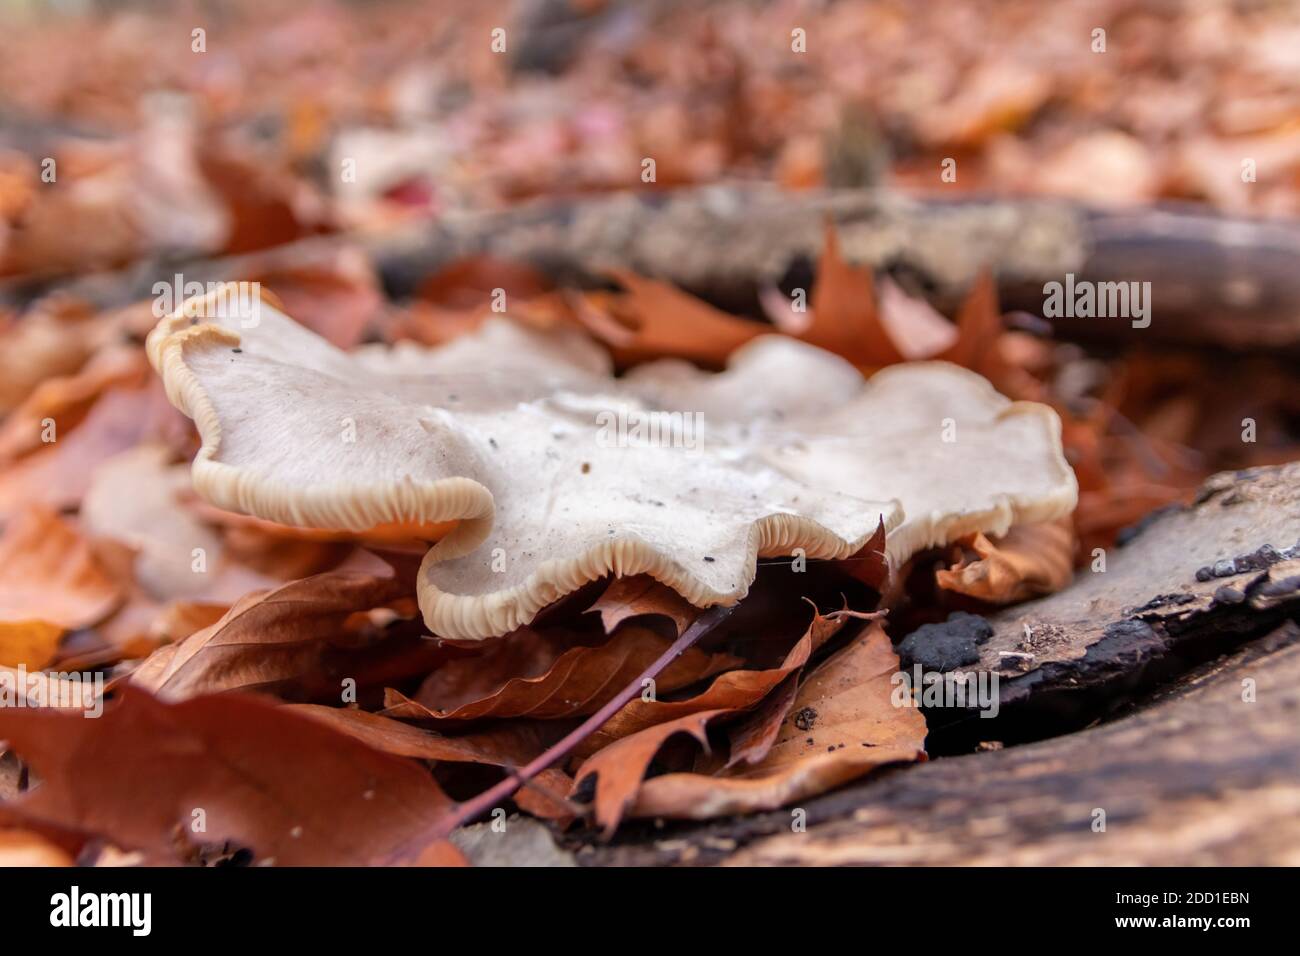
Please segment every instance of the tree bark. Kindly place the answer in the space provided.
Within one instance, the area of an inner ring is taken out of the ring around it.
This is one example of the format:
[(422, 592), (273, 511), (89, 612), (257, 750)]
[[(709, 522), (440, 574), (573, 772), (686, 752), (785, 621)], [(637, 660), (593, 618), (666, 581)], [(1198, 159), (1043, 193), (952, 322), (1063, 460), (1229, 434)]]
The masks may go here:
[(971, 668), (999, 674), (1001, 707), (994, 720), (945, 710), (930, 718), (932, 748), (946, 753), (966, 749), (989, 736), (1010, 741), (1023, 741), (1074, 730), (1124, 704), (1131, 697), (1300, 614), (1300, 462), (1288, 465), (1215, 475), (1203, 486), (1192, 506), (1158, 512), (1125, 544), (1090, 559), (1069, 587), (1050, 596), (1011, 607), (989, 618), (994, 635), (978, 649), (980, 661)]

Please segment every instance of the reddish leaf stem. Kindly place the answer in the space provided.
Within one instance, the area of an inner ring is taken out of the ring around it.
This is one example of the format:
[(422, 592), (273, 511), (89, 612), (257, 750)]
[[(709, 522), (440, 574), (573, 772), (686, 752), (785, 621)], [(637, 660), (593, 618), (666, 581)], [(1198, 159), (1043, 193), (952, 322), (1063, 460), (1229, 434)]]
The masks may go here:
[(645, 681), (656, 677), (675, 659), (691, 647), (732, 612), (733, 607), (716, 607), (702, 613), (663, 654), (608, 702), (567, 735), (528, 764), (480, 795), (455, 807), (435, 824), (433, 837), (439, 839), (447, 837), (451, 831), (474, 820), (497, 806), (533, 777), (564, 759), (585, 739), (593, 733), (642, 690)]

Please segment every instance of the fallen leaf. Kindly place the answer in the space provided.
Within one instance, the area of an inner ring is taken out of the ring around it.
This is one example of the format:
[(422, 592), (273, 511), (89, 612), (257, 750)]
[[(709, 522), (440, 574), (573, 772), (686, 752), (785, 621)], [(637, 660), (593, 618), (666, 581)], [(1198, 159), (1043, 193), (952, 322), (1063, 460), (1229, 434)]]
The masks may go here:
[[(578, 316), (592, 333), (617, 350), (626, 361), (674, 355), (712, 366), (721, 366), (733, 350), (766, 331), (761, 324), (732, 316), (669, 284), (639, 276), (626, 270), (611, 270), (611, 274), (627, 291), (615, 296), (592, 296), (587, 298), (587, 308), (578, 310)], [(601, 315), (600, 304), (606, 304), (613, 317)]]
[(189, 847), (227, 843), (249, 849), (259, 862), (283, 865), (364, 865), (415, 859), (429, 842), (423, 835), (452, 805), (426, 771), (413, 762), (384, 754), (317, 722), (253, 697), (236, 695), (208, 696), (170, 705), (128, 686), (97, 720), (22, 707), (0, 709), (0, 734), (29, 765), (42, 784), (3, 805), (3, 809), (26, 819), (100, 834), (124, 849), (137, 849), (166, 858), (184, 858)]
[[(83, 368), (72, 374), (47, 378), (39, 383), (19, 406), (8, 415), (0, 427), (0, 461), (9, 462), (44, 446), (43, 437), (66, 435), (83, 420), (87, 412), (104, 392), (113, 387), (144, 384), (149, 365), (138, 348), (122, 346), (107, 349), (92, 356)], [(46, 426), (52, 423), (54, 427), (52, 433)]]
[[(791, 676), (797, 676), (813, 654), (851, 618), (871, 618), (857, 612), (834, 612), (825, 616), (815, 612), (813, 620), (777, 667), (758, 670), (731, 670), (716, 677), (707, 689), (696, 695), (682, 700), (671, 700), (635, 698), (617, 712), (582, 745), (579, 755), (589, 755), (617, 740), (640, 732), (655, 725), (676, 720), (691, 713), (702, 711), (738, 711), (755, 707)], [(775, 718), (778, 725), (784, 716), (783, 712)]]
[(219, 621), (176, 644), (159, 648), (132, 673), (131, 682), (169, 700), (179, 700), (203, 694), (263, 687), (301, 678), (319, 666), (322, 655), (331, 643), (347, 636), (347, 619), (356, 613), (378, 607), (406, 594), (409, 586), (390, 573), (360, 570), (335, 570), (288, 583), (270, 591), (253, 593), (240, 599)]
[[(594, 774), (596, 779), (595, 818), (609, 837), (636, 796), (651, 762), (664, 744), (678, 733), (690, 733), (708, 750), (706, 727), (715, 718), (753, 706), (802, 669), (813, 652), (842, 627), (848, 617), (874, 617), (851, 612), (828, 615), (814, 614), (814, 619), (780, 667), (764, 671), (733, 671), (719, 677), (707, 691), (688, 700), (675, 702), (633, 700), (597, 733), (602, 735), (600, 748), (581, 765), (574, 777), (579, 785)], [(758, 760), (767, 745), (755, 746), (752, 737), (741, 741), (750, 746), (747, 754)], [(775, 722), (780, 725), (785, 711), (778, 711)], [(762, 739), (763, 730), (752, 736)]]
[(936, 581), (941, 588), (995, 604), (1008, 604), (1059, 590), (1068, 585), (1073, 576), (1073, 563), (1076, 541), (1072, 522), (1069, 518), (1047, 523), (1014, 526), (1005, 536), (992, 540), (980, 532), (959, 543), (974, 551), (978, 560), (958, 562), (949, 568), (936, 570)]
[(954, 95), (942, 103), (936, 103), (919, 124), (917, 131), (926, 142), (937, 145), (967, 146), (982, 143), (996, 133), (1016, 130), (1029, 120), (1050, 98), (1055, 85), (1051, 76), (1028, 65), (1019, 58), (1000, 57), (981, 62), (965, 73)]
[[(823, 663), (803, 683), (774, 746), (760, 763), (742, 770), (725, 770), (714, 776), (698, 773), (671, 773), (644, 781), (629, 810), (636, 817), (704, 818), (774, 808), (824, 792), (887, 764), (925, 759), (926, 721), (917, 707), (893, 705), (894, 679), (900, 664), (879, 622)], [(815, 712), (815, 718), (803, 713), (805, 707)]]
[(262, 582), (254, 581), (237, 592), (228, 588), (224, 594), (213, 587), (222, 569), (222, 542), (217, 534), (190, 514), (176, 498), (188, 485), (188, 469), (183, 466), (171, 467), (171, 450), (156, 444), (140, 444), (99, 464), (81, 505), (80, 517), (88, 533), (114, 539), (134, 551), (134, 580), (153, 598), (160, 601), (204, 595), (210, 598), (232, 600)]
[(418, 294), (421, 300), (452, 310), (475, 311), (490, 308), (495, 290), (501, 289), (509, 299), (527, 299), (551, 290), (553, 286), (544, 273), (529, 264), (497, 259), (490, 256), (477, 256), (451, 262), (426, 278), (419, 287)]
[(93, 312), (85, 303), (69, 297), (51, 296), (39, 301), (18, 320), (5, 322), (0, 328), (0, 412), (8, 412), (20, 406), (47, 379), (75, 374), (90, 354), (92, 347), (89, 332)]
[[(568, 727), (561, 724), (536, 721), (507, 721), (494, 723), (484, 730), (453, 736), (415, 727), (387, 717), (351, 708), (339, 708), (308, 704), (286, 706), (303, 715), (320, 720), (378, 750), (401, 756), (451, 763), (468, 763), (495, 766), (513, 771), (529, 763), (559, 739)], [(572, 780), (559, 768), (548, 768), (529, 781), (513, 798), (520, 808), (541, 818), (565, 821), (575, 818), (575, 810), (566, 797), (572, 786)]]
[(331, 707), (313, 704), (286, 704), (287, 709), (323, 723), (377, 750), (403, 757), (458, 763), (472, 763), (511, 768), (523, 766), (539, 755), (561, 735), (562, 729), (558, 725), (520, 721), (496, 723), (484, 730), (453, 736), (419, 728), (385, 716), (356, 709)]
[(338, 348), (352, 349), (362, 342), (368, 329), (381, 315), (385, 306), (385, 300), (373, 267), (360, 248), (342, 245), (290, 261), (279, 261), (259, 268), (255, 266), (245, 278), (260, 283), (272, 292), (290, 314), (308, 317), (309, 327)]
[(612, 836), (627, 809), (635, 798), (650, 764), (664, 744), (677, 734), (690, 734), (708, 751), (707, 726), (715, 717), (731, 712), (725, 708), (694, 712), (647, 728), (637, 733), (622, 738), (603, 748), (585, 762), (574, 777), (580, 787), (587, 778), (594, 775), (596, 779), (594, 807), (596, 823), (602, 827), (606, 837)]
[(41, 189), (21, 220), (7, 262), (0, 262), (0, 270), (46, 276), (122, 265), (150, 253), (172, 260), (219, 251), (229, 230), (228, 217), (198, 169), (197, 125), (192, 114), (172, 101), (158, 100), (140, 114), (142, 124), (129, 138), (109, 142), (81, 139), (65, 141), (57, 156), (59, 174), (56, 188)]
[(986, 270), (981, 272), (961, 305), (958, 315), (956, 340), (945, 350), (935, 353), (934, 357), (960, 365), (986, 377), (997, 386), (1005, 390), (1008, 369), (999, 347), (1004, 329), (998, 304), (996, 284), (991, 274)]
[(512, 798), (521, 810), (542, 819), (554, 820), (562, 829), (584, 814), (582, 808), (566, 798), (573, 788), (573, 779), (562, 770), (553, 767), (543, 771), (523, 785)]
[(731, 767), (740, 764), (757, 764), (768, 754), (776, 742), (785, 719), (797, 698), (799, 683), (799, 673), (795, 672), (784, 677), (777, 686), (759, 705), (755, 712), (728, 730), (729, 756), (726, 766)]
[[(1107, 129), (1075, 137), (1063, 149), (1035, 164), (1027, 189), (1056, 197), (1073, 199), (1089, 207), (1135, 207), (1154, 202), (1159, 196), (1166, 168), (1174, 167), (1178, 159), (1161, 155), (1136, 138), (1116, 129)], [(1237, 150), (1250, 148), (1243, 144), (1229, 151), (1224, 165), (1230, 167), (1236, 163)], [(1218, 189), (1214, 175), (1207, 177), (1211, 189)], [(1252, 151), (1241, 154), (1255, 156), (1259, 154)]]
[(293, 179), (282, 169), (274, 167), (264, 157), (246, 154), (250, 144), (240, 143), (245, 149), (237, 151), (232, 145), (205, 140), (195, 152), (200, 171), (206, 184), (214, 190), (225, 208), (229, 223), (223, 246), (225, 254), (233, 255), (288, 243), (314, 230), (312, 203), (301, 200), (307, 185)]
[(105, 618), (121, 600), (120, 590), (99, 564), (89, 543), (75, 526), (49, 510), (33, 506), (11, 521), (0, 540), (0, 621), (16, 622), (37, 620), (68, 629), (87, 627)]
[(816, 268), (816, 277), (811, 297), (811, 316), (808, 327), (800, 336), (804, 341), (837, 354), (860, 367), (879, 367), (903, 362), (905, 358), (882, 323), (876, 299), (875, 285), (871, 268), (851, 266), (841, 255), (838, 237), (833, 225), (828, 223), (825, 232), (823, 249)]
[(79, 674), (59, 674), (46, 671), (33, 671), (26, 668), (13, 668), (0, 665), (0, 699), (16, 701), (21, 698), (27, 707), (74, 710), (80, 712), (95, 712), (104, 687), (96, 686), (95, 680), (83, 679)]
[(146, 658), (161, 646), (179, 643), (196, 632), (217, 622), (230, 608), (230, 603), (214, 603), (176, 601), (160, 604), (135, 589), (130, 592), (123, 607), (96, 628), (96, 632), (122, 659), (131, 660)]
[(230, 610), (230, 605), (222, 603), (175, 601), (167, 604), (152, 618), (150, 625), (150, 635), (162, 643), (177, 644), (201, 629), (212, 626), (221, 620)]
[(886, 275), (880, 278), (878, 307), (881, 322), (890, 339), (907, 360), (919, 360), (937, 357), (954, 346), (960, 335), (958, 328), (930, 305), (925, 299), (911, 296)]
[(701, 612), (670, 588), (644, 574), (614, 579), (591, 606), (589, 612), (599, 613), (606, 633), (611, 635), (623, 621), (642, 616), (658, 616), (667, 618), (673, 622), (679, 636)]
[[(436, 718), (465, 720), (486, 717), (526, 717), (554, 719), (592, 713), (613, 697), (663, 653), (672, 642), (649, 629), (630, 625), (620, 628), (606, 642), (593, 646), (565, 647), (541, 632), (526, 629), (502, 639), (482, 654), (450, 662), (429, 675), (415, 697)], [(710, 654), (693, 647), (674, 660), (656, 679), (657, 692), (667, 693), (740, 663), (738, 659), (725, 654)], [(543, 667), (543, 672), (533, 674), (519, 665), (526, 657), (532, 668)], [(528, 647), (522, 658), (516, 645)]]

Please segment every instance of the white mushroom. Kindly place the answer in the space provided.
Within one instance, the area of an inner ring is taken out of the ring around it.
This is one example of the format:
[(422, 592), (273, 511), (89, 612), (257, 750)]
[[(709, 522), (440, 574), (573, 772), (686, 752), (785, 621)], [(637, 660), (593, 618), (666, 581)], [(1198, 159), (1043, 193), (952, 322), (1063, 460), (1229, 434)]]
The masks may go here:
[(348, 356), (292, 321), (266, 300), (244, 305), (218, 290), (163, 320), (149, 337), (149, 355), (175, 405), (196, 420), (203, 444), (192, 469), (197, 492), (218, 506), (289, 524), (359, 532), (392, 522), (415, 526), (456, 519), (457, 528), (432, 547), (421, 568), (419, 599), (427, 624), (436, 634), (461, 640), (499, 635), (531, 620), (547, 604), (606, 574), (650, 574), (699, 606), (734, 603), (747, 593), (759, 555), (788, 555), (799, 549), (810, 558), (845, 558), (860, 549), (883, 522), (892, 560), (975, 531), (1002, 533), (1014, 523), (1049, 520), (1073, 509), (1077, 487), (1061, 453), (1058, 418), (1046, 406), (1009, 402), (977, 375), (943, 363), (917, 363), (886, 369), (867, 382), (835, 355), (781, 336), (765, 336), (738, 350), (725, 373), (709, 374), (675, 363), (657, 363), (615, 380), (603, 353), (576, 332), (540, 333), (500, 319), (441, 349), (367, 350)]

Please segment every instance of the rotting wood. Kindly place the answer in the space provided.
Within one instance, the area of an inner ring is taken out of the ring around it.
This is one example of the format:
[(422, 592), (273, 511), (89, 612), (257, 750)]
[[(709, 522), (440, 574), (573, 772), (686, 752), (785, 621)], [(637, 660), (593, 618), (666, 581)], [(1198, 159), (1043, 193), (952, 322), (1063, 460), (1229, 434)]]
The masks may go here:
[(941, 712), (931, 721), (932, 739), (942, 751), (966, 749), (995, 722), (1001, 735), (1011, 739), (1035, 739), (1074, 729), (1097, 717), (1142, 688), (1153, 686), (1300, 613), (1300, 462), (1213, 476), (1202, 488), (1191, 506), (1154, 515), (1126, 544), (1103, 555), (1105, 569), (1092, 557), (1070, 586), (1056, 594), (1007, 609), (989, 618), (994, 634), (979, 647), (980, 660), (969, 669), (998, 673), (1001, 710), (994, 720), (969, 716), (951, 724)]

